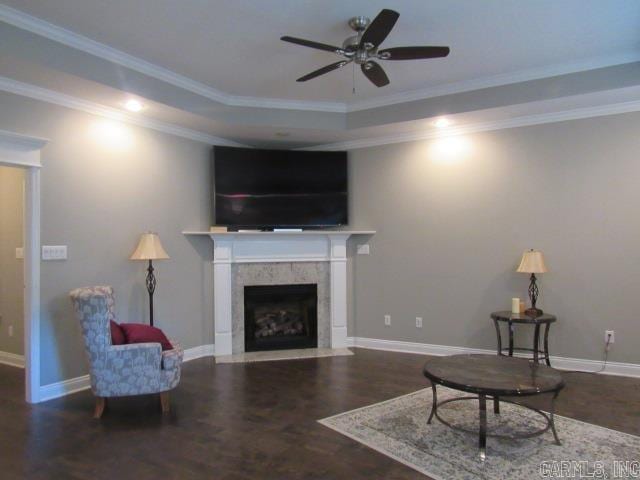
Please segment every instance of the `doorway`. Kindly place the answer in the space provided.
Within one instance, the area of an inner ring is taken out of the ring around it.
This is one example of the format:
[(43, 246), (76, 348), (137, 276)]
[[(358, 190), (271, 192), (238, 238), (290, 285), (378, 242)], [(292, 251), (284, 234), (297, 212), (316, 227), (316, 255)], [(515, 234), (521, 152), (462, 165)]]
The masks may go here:
[(6, 166), (0, 166), (0, 363), (14, 367), (24, 367), (24, 213), (24, 169)]
[(22, 269), (24, 286), (23, 291), (23, 318), (24, 341), (25, 394), (27, 402), (38, 403), (40, 396), (40, 280), (40, 171), (41, 167), (40, 152), (47, 142), (46, 140), (4, 131), (0, 131), (0, 166), (20, 168), (23, 174), (24, 182), (23, 209), (23, 234)]

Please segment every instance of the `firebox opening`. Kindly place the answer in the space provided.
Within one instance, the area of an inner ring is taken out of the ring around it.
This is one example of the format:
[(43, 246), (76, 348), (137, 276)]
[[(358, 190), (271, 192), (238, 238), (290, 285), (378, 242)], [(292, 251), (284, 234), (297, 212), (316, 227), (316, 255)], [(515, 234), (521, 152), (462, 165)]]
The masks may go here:
[(317, 348), (317, 284), (294, 284), (290, 285), (244, 286), (245, 333), (245, 352), (253, 351), (310, 348)]

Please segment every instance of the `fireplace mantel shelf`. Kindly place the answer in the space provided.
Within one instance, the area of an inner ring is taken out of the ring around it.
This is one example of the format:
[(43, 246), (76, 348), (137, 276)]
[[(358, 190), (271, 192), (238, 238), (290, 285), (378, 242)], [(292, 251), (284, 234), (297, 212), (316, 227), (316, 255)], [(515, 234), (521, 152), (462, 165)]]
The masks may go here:
[(355, 235), (374, 235), (377, 231), (369, 230), (305, 230), (303, 231), (291, 231), (269, 232), (258, 231), (230, 232), (191, 231), (183, 231), (183, 235), (196, 236), (218, 236), (222, 237), (226, 236), (230, 237), (255, 236), (264, 236), (268, 237), (277, 236), (288, 236), (325, 235), (329, 236), (340, 235), (346, 235), (350, 236)]

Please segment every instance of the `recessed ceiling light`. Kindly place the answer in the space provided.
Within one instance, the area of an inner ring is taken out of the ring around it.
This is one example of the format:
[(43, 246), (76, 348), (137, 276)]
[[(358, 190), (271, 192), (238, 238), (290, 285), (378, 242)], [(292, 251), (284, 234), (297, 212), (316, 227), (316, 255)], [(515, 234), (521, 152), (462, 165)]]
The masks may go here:
[(135, 99), (129, 99), (124, 103), (124, 107), (128, 110), (132, 112), (139, 112), (143, 110), (144, 106), (139, 100)]
[(432, 124), (436, 127), (439, 128), (445, 128), (451, 125), (452, 123), (451, 121), (446, 118), (443, 117), (438, 119)]

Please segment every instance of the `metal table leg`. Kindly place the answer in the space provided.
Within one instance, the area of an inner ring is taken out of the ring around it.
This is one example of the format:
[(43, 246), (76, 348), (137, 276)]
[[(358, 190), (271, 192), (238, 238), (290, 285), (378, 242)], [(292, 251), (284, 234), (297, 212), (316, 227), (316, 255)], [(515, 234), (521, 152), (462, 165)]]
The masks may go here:
[(514, 346), (514, 324), (510, 321), (508, 322), (509, 334), (509, 356), (511, 357), (513, 356)]
[(487, 427), (486, 402), (486, 395), (482, 394), (478, 396), (479, 400), (479, 455), (481, 460), (484, 461), (486, 458), (486, 449)]
[(551, 366), (550, 361), (548, 342), (548, 339), (550, 327), (550, 322), (546, 323), (545, 327), (544, 338), (544, 347), (545, 361), (547, 366)]
[(432, 381), (431, 383), (433, 396), (431, 412), (427, 422), (427, 424), (431, 424), (432, 419), (434, 416), (436, 412), (437, 408), (437, 397), (436, 384)]
[(494, 396), (493, 398), (494, 410), (494, 414), (500, 414), (499, 398), (498, 396)]
[(537, 323), (535, 325), (534, 336), (533, 357), (534, 363), (538, 365), (539, 359), (539, 351), (540, 329), (540, 325), (541, 324)]
[(498, 355), (502, 355), (502, 340), (500, 328), (499, 323), (497, 319), (494, 319), (494, 325), (496, 330), (497, 340), (497, 353)]
[(555, 403), (557, 396), (558, 398), (559, 391), (556, 391), (553, 396), (551, 402), (550, 414), (549, 419), (551, 429), (554, 436), (555, 441), (557, 445), (561, 445), (555, 426), (554, 416), (555, 412)]

